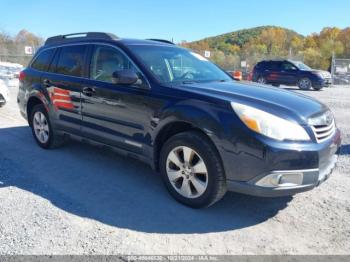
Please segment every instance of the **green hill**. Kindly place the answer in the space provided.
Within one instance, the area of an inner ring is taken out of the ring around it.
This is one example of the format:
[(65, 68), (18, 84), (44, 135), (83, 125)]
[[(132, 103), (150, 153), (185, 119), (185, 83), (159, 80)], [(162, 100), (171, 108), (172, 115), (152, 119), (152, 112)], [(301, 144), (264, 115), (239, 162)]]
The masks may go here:
[(282, 31), (285, 35), (285, 41), (290, 42), (294, 37), (302, 39), (305, 37), (292, 30), (280, 27), (274, 26), (262, 26), (248, 29), (244, 29), (223, 34), (216, 36), (209, 37), (196, 41), (184, 43), (185, 46), (195, 49), (202, 49), (206, 47), (212, 50), (220, 50), (226, 53), (234, 53), (234, 49), (238, 51), (238, 48), (232, 49), (232, 47), (230, 52), (230, 46), (235, 46), (241, 48), (246, 44), (250, 42), (254, 42), (256, 40), (261, 36), (263, 32), (272, 31)]
[(294, 36), (303, 38), (303, 36), (295, 32), (295, 31), (280, 27), (272, 26), (260, 26), (262, 27), (257, 27), (249, 29), (244, 29), (216, 36), (206, 38), (197, 42), (203, 41), (207, 41), (210, 47), (212, 48), (216, 48), (220, 47), (220, 43), (224, 42), (224, 43), (237, 45), (237, 46), (241, 47), (246, 43), (260, 36), (262, 32), (268, 29), (282, 29), (286, 34), (288, 39), (292, 39)]

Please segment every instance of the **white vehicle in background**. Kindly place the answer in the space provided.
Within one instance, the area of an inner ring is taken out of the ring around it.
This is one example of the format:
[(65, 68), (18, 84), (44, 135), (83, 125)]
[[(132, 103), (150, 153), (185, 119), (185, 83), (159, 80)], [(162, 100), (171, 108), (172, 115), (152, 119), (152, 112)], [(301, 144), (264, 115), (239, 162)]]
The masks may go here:
[(23, 66), (19, 64), (7, 62), (0, 62), (0, 79), (2, 79), (6, 84), (9, 87), (17, 86), (18, 85), (18, 81), (19, 73), (23, 68)]
[(6, 104), (9, 100), (9, 92), (8, 88), (3, 80), (0, 79), (0, 107), (1, 107)]

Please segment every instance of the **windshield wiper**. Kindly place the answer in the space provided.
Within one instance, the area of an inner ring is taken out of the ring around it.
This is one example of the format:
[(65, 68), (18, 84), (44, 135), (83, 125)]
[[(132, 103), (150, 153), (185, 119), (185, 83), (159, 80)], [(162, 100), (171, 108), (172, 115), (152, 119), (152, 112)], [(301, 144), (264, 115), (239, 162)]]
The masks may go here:
[(231, 80), (219, 79), (217, 80), (212, 80), (207, 82), (227, 82)]
[(182, 81), (182, 84), (190, 84), (197, 83), (200, 81), (189, 80), (187, 81)]

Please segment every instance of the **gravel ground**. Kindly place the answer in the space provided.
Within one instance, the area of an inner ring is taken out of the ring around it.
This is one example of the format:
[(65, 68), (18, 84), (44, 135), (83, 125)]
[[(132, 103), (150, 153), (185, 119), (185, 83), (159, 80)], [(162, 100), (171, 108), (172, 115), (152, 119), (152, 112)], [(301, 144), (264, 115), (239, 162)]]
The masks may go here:
[(12, 91), (12, 101), (0, 110), (0, 254), (197, 254), (349, 254), (350, 246), (350, 173), (350, 125), (349, 121), (350, 97), (350, 88), (331, 88), (318, 92), (311, 91), (302, 93), (315, 97), (330, 106), (334, 113), (343, 135), (343, 144), (337, 168), (329, 180), (314, 190), (288, 198), (266, 199), (228, 193), (223, 200), (208, 209), (194, 210), (180, 205), (168, 195), (159, 178), (150, 168), (133, 160), (121, 157), (109, 151), (76, 142), (72, 142), (59, 149), (48, 151), (41, 149), (36, 145), (26, 122), (20, 117), (15, 100), (15, 87)]

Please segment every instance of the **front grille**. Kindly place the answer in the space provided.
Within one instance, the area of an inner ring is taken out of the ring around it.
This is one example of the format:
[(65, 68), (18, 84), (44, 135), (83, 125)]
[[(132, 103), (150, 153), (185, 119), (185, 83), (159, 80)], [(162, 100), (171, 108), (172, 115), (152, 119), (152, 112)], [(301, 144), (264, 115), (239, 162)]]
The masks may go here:
[(332, 124), (326, 125), (316, 125), (312, 126), (312, 129), (316, 138), (317, 142), (320, 143), (326, 140), (332, 136), (334, 134), (335, 130), (335, 125), (334, 118), (331, 123)]

